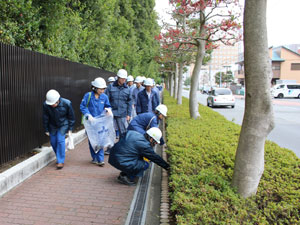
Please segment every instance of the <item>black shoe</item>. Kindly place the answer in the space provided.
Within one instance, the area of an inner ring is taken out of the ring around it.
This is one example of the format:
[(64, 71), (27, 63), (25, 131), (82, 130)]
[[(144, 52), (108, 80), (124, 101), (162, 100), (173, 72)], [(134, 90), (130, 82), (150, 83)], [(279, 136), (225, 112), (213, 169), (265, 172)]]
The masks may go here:
[(105, 155), (109, 155), (110, 153), (110, 149), (107, 149), (104, 153)]
[(120, 176), (126, 176), (127, 174), (125, 172), (121, 171), (120, 174)]
[(102, 162), (97, 162), (96, 164), (101, 167), (102, 167), (106, 164), (105, 163), (104, 161), (100, 161)]
[(132, 186), (136, 185), (136, 183), (132, 181), (130, 181), (130, 180), (127, 176), (123, 176), (119, 175), (117, 179), (119, 183), (126, 184), (124, 185)]

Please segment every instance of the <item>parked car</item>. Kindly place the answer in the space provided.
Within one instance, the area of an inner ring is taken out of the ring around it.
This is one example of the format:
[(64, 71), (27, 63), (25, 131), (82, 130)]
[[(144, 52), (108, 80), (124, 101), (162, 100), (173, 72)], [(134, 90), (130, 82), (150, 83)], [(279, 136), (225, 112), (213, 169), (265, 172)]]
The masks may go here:
[(278, 84), (271, 88), (271, 93), (272, 97), (277, 98), (291, 97), (296, 98), (300, 98), (300, 84)]
[(208, 97), (207, 98), (207, 106), (213, 107), (218, 106), (231, 106), (231, 108), (234, 108), (235, 106), (235, 98), (232, 93), (232, 91), (228, 88), (215, 88), (210, 92)]

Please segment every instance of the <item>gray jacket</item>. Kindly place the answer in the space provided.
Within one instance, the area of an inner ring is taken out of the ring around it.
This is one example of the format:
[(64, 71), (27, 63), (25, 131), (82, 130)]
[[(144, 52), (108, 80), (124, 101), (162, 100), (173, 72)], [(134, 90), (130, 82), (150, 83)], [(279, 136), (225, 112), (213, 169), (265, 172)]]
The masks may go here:
[(121, 85), (120, 87), (117, 80), (113, 84), (108, 86), (105, 92), (105, 93), (108, 97), (112, 108), (113, 115), (116, 117), (122, 117), (131, 116), (132, 106), (132, 99), (130, 91), (130, 88), (125, 84)]

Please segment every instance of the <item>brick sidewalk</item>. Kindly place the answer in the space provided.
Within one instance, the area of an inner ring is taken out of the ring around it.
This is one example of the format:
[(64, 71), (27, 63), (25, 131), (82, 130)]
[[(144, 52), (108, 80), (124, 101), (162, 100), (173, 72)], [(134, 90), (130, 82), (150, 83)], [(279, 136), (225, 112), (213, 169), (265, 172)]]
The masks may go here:
[(120, 184), (116, 181), (119, 171), (110, 166), (107, 162), (108, 157), (105, 156), (106, 165), (103, 168), (90, 163), (91, 159), (86, 138), (86, 140), (77, 145), (75, 149), (66, 153), (65, 167), (61, 170), (56, 170), (55, 162), (53, 162), (6, 194), (0, 198), (0, 225), (25, 225), (29, 224), (36, 225), (55, 225), (59, 224), (64, 225), (97, 225), (124, 224), (126, 220), (127, 216), (134, 193), (135, 187), (130, 187)]

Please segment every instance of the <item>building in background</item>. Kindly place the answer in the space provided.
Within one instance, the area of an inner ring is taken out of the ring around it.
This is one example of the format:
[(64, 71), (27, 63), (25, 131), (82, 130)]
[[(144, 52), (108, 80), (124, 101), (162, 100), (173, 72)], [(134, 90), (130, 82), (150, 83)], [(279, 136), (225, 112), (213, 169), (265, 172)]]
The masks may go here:
[[(274, 47), (273, 46), (269, 48), (269, 55), (272, 62), (272, 77), (271, 84), (275, 85), (278, 80), (290, 81), (293, 82), (300, 83), (300, 44), (294, 44), (290, 45)], [(238, 67), (238, 73), (235, 75), (238, 79), (238, 83), (244, 84), (244, 64), (243, 53), (241, 53), (238, 62), (237, 61)]]
[[(208, 63), (207, 65), (202, 66), (200, 73), (199, 86), (200, 89), (207, 86), (211, 87), (216, 85), (215, 78), (216, 73), (221, 72), (225, 72), (230, 71), (234, 74), (237, 69), (237, 65), (236, 62), (238, 61), (239, 47), (240, 49), (239, 44), (237, 44), (233, 46), (227, 46), (221, 43), (222, 42), (218, 43), (219, 47), (216, 49), (214, 49), (211, 55), (211, 59)], [(190, 74), (191, 77), (193, 71), (194, 65), (191, 65)]]

